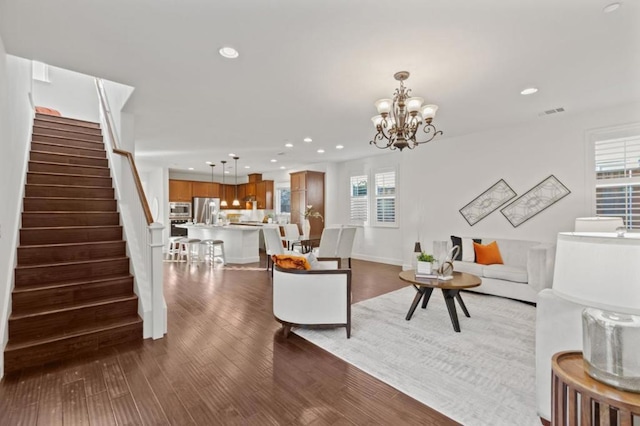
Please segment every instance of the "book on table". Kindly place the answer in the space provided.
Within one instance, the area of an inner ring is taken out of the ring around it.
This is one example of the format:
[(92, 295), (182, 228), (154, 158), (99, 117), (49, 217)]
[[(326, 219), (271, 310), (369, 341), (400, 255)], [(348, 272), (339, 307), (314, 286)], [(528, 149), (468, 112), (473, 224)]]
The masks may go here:
[(445, 281), (450, 280), (454, 277), (451, 275), (446, 275), (436, 274), (438, 273), (431, 274), (415, 273), (415, 278), (419, 280), (419, 279), (430, 280), (436, 279), (441, 281)]

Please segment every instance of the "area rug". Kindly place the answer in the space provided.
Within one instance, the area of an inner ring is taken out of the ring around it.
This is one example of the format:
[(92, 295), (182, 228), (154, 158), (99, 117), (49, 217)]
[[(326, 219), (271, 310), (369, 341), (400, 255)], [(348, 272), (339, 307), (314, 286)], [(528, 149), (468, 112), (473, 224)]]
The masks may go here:
[(441, 292), (435, 290), (425, 311), (418, 306), (410, 322), (405, 317), (415, 294), (413, 287), (407, 287), (384, 295), (352, 305), (352, 336), (347, 340), (344, 328), (328, 329), (295, 329), (295, 333), (353, 365), (456, 421), (468, 426), (480, 425), (531, 426), (540, 424), (535, 410), (535, 360), (534, 355), (535, 307), (508, 299), (465, 292), (462, 296), (472, 318), (466, 318), (458, 307), (461, 333), (454, 332)]

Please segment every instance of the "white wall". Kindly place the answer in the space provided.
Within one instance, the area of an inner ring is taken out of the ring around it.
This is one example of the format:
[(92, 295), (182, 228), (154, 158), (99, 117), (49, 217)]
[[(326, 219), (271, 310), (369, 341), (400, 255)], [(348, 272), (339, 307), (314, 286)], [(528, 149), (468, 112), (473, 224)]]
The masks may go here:
[(134, 118), (133, 114), (121, 112), (132, 95), (134, 88), (130, 86), (106, 80), (103, 80), (103, 84), (106, 94), (114, 125), (116, 129), (119, 148), (134, 153), (135, 145), (135, 134)]
[(93, 77), (64, 69), (49, 66), (49, 71), (50, 83), (39, 81), (33, 81), (33, 97), (35, 105), (57, 109), (64, 116), (95, 122), (99, 122), (99, 114), (97, 94)]
[[(593, 182), (589, 177), (593, 168), (593, 157), (587, 135), (590, 130), (640, 121), (640, 104), (633, 104), (578, 115), (564, 114), (542, 117), (534, 123), (451, 138), (441, 138), (415, 149), (342, 163), (338, 165), (339, 193), (339, 214), (342, 221), (348, 221), (350, 172), (398, 164), (399, 170), (398, 202), (399, 208), (399, 229), (389, 229), (365, 227), (354, 245), (354, 257), (383, 261), (387, 263), (410, 265), (413, 245), (419, 234), (424, 250), (431, 251), (433, 240), (446, 240), (452, 235), (522, 239), (553, 242), (560, 231), (572, 230), (574, 217), (594, 215), (592, 203)], [(473, 227), (469, 226), (458, 210), (500, 179), (504, 179), (519, 196), (550, 175), (554, 175), (571, 190), (571, 194), (515, 229), (497, 210)]]
[(0, 378), (4, 373), (4, 350), (8, 337), (7, 319), (10, 313), (10, 297), (13, 286), (13, 273), (16, 262), (16, 251), (22, 206), (26, 166), (32, 124), (33, 110), (28, 96), (31, 91), (31, 62), (21, 58), (7, 55), (0, 38), (0, 144), (2, 151), (0, 158), (0, 200), (0, 268), (0, 340), (1, 344), (0, 359)]

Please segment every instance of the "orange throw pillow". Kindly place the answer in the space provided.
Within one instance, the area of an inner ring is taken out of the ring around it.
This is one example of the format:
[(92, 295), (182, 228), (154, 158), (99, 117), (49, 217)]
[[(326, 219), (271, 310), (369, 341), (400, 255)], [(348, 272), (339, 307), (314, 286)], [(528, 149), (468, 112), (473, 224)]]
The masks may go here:
[(54, 109), (49, 108), (40, 106), (35, 106), (36, 113), (51, 115), (54, 116), (61, 116), (60, 112)]
[(487, 265), (496, 264), (504, 264), (497, 243), (494, 241), (486, 245), (479, 244), (474, 242), (474, 248), (476, 256), (476, 263), (481, 264)]
[(285, 269), (308, 270), (312, 269), (310, 265), (306, 258), (301, 256), (281, 255), (273, 255), (272, 258), (274, 264), (281, 268)]

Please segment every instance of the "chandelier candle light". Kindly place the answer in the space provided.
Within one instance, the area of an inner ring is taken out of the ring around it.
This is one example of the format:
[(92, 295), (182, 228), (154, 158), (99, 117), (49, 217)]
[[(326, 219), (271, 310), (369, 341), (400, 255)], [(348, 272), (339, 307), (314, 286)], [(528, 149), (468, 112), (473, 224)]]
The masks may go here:
[(237, 161), (239, 158), (238, 156), (234, 156), (233, 158), (235, 161), (235, 197), (232, 203), (233, 206), (239, 207), (240, 205), (237, 194)]
[(227, 161), (225, 160), (221, 160), (223, 172), (222, 170), (222, 191), (223, 191), (222, 195), (222, 199), (221, 204), (220, 202), (221, 207), (227, 207), (228, 205), (225, 195), (226, 195), (225, 184), (225, 175), (224, 177), (225, 171), (225, 166)]
[[(399, 71), (393, 77), (400, 82), (400, 87), (395, 90), (393, 99), (381, 99), (375, 102), (379, 115), (373, 116), (372, 121), (377, 131), (370, 143), (380, 149), (402, 150), (406, 148), (413, 149), (420, 144), (429, 142), (439, 135), (444, 133), (436, 129), (432, 122), (438, 108), (437, 105), (423, 105), (424, 99), (420, 97), (410, 97), (411, 89), (404, 87), (404, 80), (408, 79), (410, 73), (406, 71)], [(416, 135), (421, 127), (426, 136), (426, 140), (418, 142)]]

